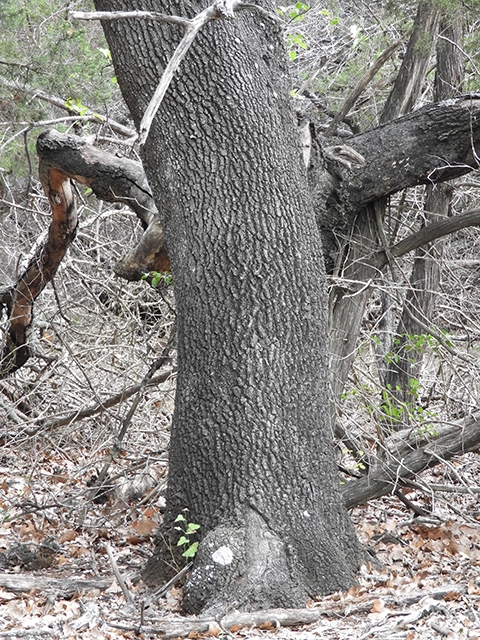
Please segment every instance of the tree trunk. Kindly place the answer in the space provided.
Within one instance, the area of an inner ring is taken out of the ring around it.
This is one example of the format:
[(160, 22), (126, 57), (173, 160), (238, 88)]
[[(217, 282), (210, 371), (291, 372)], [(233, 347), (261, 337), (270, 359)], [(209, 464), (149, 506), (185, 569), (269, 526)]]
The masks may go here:
[[(349, 280), (359, 280), (354, 291), (345, 292), (339, 289), (333, 295), (334, 304), (331, 313), (331, 375), (332, 401), (337, 403), (343, 390), (348, 372), (353, 361), (364, 309), (371, 290), (369, 285), (378, 275), (368, 259), (379, 244), (378, 218), (383, 219), (386, 207), (386, 200), (380, 200), (373, 206), (367, 207), (359, 212), (354, 233), (350, 240), (350, 251), (343, 267), (342, 275)], [(386, 103), (380, 119), (380, 124), (385, 124), (409, 112), (416, 101), (427, 69), (434, 36), (438, 25), (439, 11), (431, 1), (420, 3), (415, 22), (415, 26), (409, 41), (406, 54), (392, 91)], [(379, 147), (384, 144), (386, 149), (395, 150), (393, 140), (377, 138), (375, 144)], [(399, 169), (405, 167), (408, 173), (408, 156), (399, 160)], [(373, 183), (378, 189), (378, 176)], [(383, 157), (383, 167), (389, 161)]]
[[(386, 390), (403, 409), (401, 422), (408, 425), (410, 405), (416, 403), (416, 389), (425, 348), (412, 348), (412, 336), (423, 333), (415, 321), (415, 317), (419, 318), (423, 324), (429, 325), (433, 317), (435, 302), (435, 293), (440, 281), (440, 259), (444, 242), (440, 240), (428, 247), (419, 248), (415, 256), (409, 288), (404, 304), (404, 309), (395, 333), (396, 339), (391, 347), (385, 379)], [(462, 19), (457, 11), (453, 15), (443, 16), (440, 29), (441, 38), (437, 41), (437, 66), (435, 80), (435, 98), (437, 102), (451, 98), (460, 93), (463, 80), (463, 55), (455, 44), (460, 41), (462, 30)], [(450, 210), (452, 189), (448, 184), (428, 185), (425, 203), (425, 222), (436, 222), (447, 217)], [(390, 424), (391, 428), (398, 429), (399, 424)]]
[[(237, 15), (232, 22), (216, 21), (203, 29), (182, 64), (182, 73), (173, 80), (143, 150), (144, 167), (161, 215), (174, 279), (178, 320), (178, 380), (171, 438), (167, 505), (162, 534), (172, 541), (172, 525), (177, 515), (188, 509), (188, 520), (201, 525), (201, 540), (194, 567), (184, 589), (184, 607), (190, 612), (234, 606), (243, 609), (303, 605), (308, 597), (352, 586), (362, 552), (341, 500), (330, 440), (327, 381), (326, 290), (321, 248), (288, 99), (289, 85), (283, 45), (276, 22), (250, 11)], [(177, 29), (145, 21), (119, 21), (104, 24), (120, 86), (137, 126), (179, 36)], [(167, 551), (160, 537), (144, 577), (153, 582), (164, 579)], [(97, 9), (159, 9), (158, 3), (96, 0)], [(170, 4), (168, 11), (184, 15), (184, 5)]]

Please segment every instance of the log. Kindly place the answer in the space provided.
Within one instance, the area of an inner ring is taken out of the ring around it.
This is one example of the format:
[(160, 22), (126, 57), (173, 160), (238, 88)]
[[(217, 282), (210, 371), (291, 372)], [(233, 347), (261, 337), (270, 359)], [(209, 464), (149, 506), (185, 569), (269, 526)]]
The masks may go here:
[(379, 466), (370, 468), (368, 475), (357, 480), (348, 481), (342, 488), (343, 498), (348, 509), (365, 503), (372, 499), (392, 493), (401, 484), (403, 479), (410, 479), (419, 473), (440, 463), (441, 459), (448, 460), (455, 456), (477, 449), (480, 445), (480, 418), (472, 417), (462, 425), (449, 425), (441, 429), (437, 436), (415, 437), (403, 440), (397, 439), (390, 439), (391, 444), (388, 459), (384, 462), (379, 460)]
[(91, 591), (95, 589), (103, 591), (112, 585), (112, 579), (103, 580), (79, 578), (75, 577), (63, 579), (50, 578), (43, 576), (34, 576), (30, 574), (8, 574), (2, 573), (0, 576), (0, 587), (15, 593), (27, 593), (34, 589), (41, 591), (49, 590), (54, 591), (61, 597), (68, 598), (83, 591)]

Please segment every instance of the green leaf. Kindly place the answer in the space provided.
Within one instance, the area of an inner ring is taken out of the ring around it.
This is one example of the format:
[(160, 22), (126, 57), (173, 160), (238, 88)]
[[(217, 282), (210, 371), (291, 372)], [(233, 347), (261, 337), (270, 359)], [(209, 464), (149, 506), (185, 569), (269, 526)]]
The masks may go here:
[(185, 517), (183, 515), (179, 514), (176, 518), (174, 522), (180, 522), (185, 521)]
[(177, 543), (177, 547), (178, 546), (184, 545), (189, 543), (189, 539), (187, 537), (183, 536), (182, 535)]
[(182, 556), (186, 558), (190, 558), (194, 557), (197, 551), (198, 547), (198, 542), (194, 542), (183, 554), (182, 552)]
[(189, 523), (187, 529), (187, 533), (192, 533), (199, 529), (200, 527), (200, 525), (192, 523)]

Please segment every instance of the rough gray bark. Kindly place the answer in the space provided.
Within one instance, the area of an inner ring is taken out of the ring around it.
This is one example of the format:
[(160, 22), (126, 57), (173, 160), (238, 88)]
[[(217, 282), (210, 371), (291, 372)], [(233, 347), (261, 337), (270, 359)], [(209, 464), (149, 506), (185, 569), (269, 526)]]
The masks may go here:
[[(167, 509), (162, 533), (169, 538), (174, 518), (188, 508), (188, 520), (200, 524), (201, 540), (194, 567), (184, 589), (184, 606), (189, 612), (230, 607), (246, 609), (304, 604), (308, 596), (351, 586), (362, 553), (341, 500), (333, 460), (328, 417), (326, 295), (320, 243), (288, 100), (288, 79), (281, 39), (276, 24), (250, 11), (229, 23), (217, 21), (204, 28), (182, 64), (182, 74), (175, 77), (155, 120), (143, 152), (144, 164), (163, 222), (174, 277), (178, 328), (178, 379), (170, 451)], [(104, 23), (119, 83), (137, 127), (177, 39), (179, 30), (147, 22)], [(164, 578), (166, 550), (160, 537), (144, 576), (153, 583)], [(97, 0), (96, 9), (158, 9), (158, 3)], [(171, 4), (168, 11), (190, 16), (194, 7)]]

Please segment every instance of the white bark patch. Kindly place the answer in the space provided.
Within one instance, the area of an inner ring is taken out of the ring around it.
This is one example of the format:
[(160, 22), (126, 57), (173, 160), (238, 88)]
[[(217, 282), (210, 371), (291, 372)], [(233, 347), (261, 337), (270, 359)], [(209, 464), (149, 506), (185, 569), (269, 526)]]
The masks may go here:
[(231, 563), (233, 559), (233, 553), (230, 548), (226, 546), (223, 546), (218, 549), (212, 554), (212, 558), (214, 562), (223, 565), (227, 565)]

